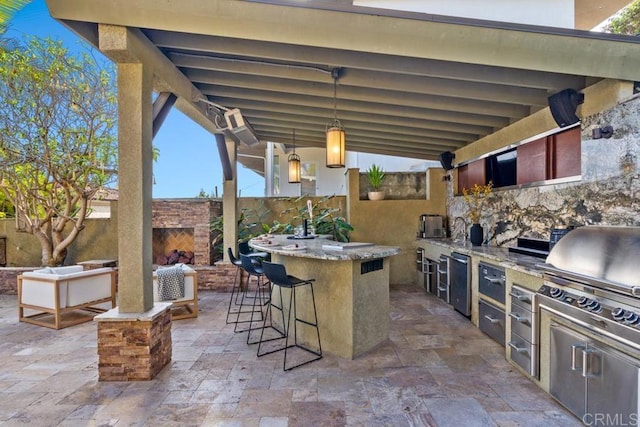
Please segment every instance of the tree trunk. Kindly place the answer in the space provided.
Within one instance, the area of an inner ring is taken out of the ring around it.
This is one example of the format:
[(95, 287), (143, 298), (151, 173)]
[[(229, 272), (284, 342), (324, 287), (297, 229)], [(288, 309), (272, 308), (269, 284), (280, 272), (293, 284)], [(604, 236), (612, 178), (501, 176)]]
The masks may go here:
[(42, 266), (56, 266), (53, 259), (53, 247), (50, 238), (45, 233), (40, 230), (33, 231), (33, 233), (40, 242), (41, 246), (42, 259), (41, 262)]

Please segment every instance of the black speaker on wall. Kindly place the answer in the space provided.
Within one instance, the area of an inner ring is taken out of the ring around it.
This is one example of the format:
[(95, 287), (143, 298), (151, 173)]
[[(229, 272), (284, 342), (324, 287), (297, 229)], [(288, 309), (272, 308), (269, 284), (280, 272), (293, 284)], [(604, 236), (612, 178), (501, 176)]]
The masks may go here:
[(455, 158), (455, 154), (449, 151), (445, 151), (447, 152), (444, 152), (439, 155), (439, 159), (442, 167), (446, 170), (450, 170), (454, 168), (452, 163), (454, 158)]
[(584, 94), (578, 92), (573, 89), (566, 89), (548, 97), (548, 103), (553, 117), (558, 126), (562, 128), (579, 122), (580, 120), (576, 113), (577, 107), (584, 102)]

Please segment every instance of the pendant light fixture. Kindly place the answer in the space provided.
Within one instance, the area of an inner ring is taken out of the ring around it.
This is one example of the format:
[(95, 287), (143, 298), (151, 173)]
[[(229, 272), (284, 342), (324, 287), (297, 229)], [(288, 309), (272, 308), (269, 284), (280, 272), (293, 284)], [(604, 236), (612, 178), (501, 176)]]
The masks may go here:
[(334, 83), (334, 120), (326, 124), (326, 166), (330, 168), (340, 168), (345, 167), (345, 130), (341, 123), (337, 118), (337, 81), (339, 77), (341, 69), (339, 68), (334, 68), (331, 73)]
[(301, 183), (301, 171), (300, 158), (295, 152), (295, 128), (293, 131), (293, 153), (288, 156), (288, 183)]

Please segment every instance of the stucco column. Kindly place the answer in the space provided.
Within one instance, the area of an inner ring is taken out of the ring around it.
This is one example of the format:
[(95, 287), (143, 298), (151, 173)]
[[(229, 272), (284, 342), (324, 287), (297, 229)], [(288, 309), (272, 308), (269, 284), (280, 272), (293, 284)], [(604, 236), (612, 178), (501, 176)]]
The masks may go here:
[(118, 70), (119, 120), (118, 124), (119, 152), (119, 198), (118, 221), (119, 279), (119, 311), (125, 313), (142, 313), (153, 308), (152, 267), (152, 94), (153, 74), (149, 67), (139, 63), (119, 63)]
[(237, 252), (237, 232), (238, 230), (237, 223), (239, 216), (237, 210), (237, 150), (235, 141), (229, 138), (225, 137), (225, 141), (232, 170), (232, 180), (223, 180), (223, 208), (224, 228), (223, 237), (224, 259), (226, 262), (230, 262), (228, 257), (227, 248), (231, 247), (236, 254)]

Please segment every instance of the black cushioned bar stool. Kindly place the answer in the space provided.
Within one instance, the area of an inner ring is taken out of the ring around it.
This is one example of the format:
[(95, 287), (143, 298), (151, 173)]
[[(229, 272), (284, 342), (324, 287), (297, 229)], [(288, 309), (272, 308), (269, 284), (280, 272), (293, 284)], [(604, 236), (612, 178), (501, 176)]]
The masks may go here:
[[(258, 357), (280, 351), (284, 351), (283, 371), (287, 371), (322, 358), (322, 352), (313, 287), (314, 279), (302, 279), (287, 274), (285, 265), (264, 261), (262, 265), (264, 273), (271, 283), (279, 288), (280, 306), (274, 303), (273, 295), (267, 307), (257, 353)], [(310, 291), (313, 310), (313, 319), (306, 320), (298, 317), (296, 294), (296, 289), (307, 285)], [(277, 327), (271, 326), (280, 333), (280, 337), (276, 338), (264, 339), (264, 332), (268, 327), (267, 320), (272, 321), (271, 312), (272, 308), (282, 312), (282, 332)], [(298, 342), (298, 326), (304, 326), (315, 328), (317, 339), (317, 350), (304, 345)], [(314, 356), (310, 359), (290, 366), (286, 366), (288, 349), (296, 347)], [(275, 339), (285, 339), (284, 345), (262, 351), (263, 343)], [(285, 317), (284, 303), (282, 290), (287, 287), (290, 291), (287, 315)], [(290, 343), (291, 327), (293, 327), (293, 344)], [(291, 326), (292, 316), (294, 321)]]
[[(238, 330), (238, 323), (247, 323), (251, 322), (249, 315), (252, 316), (255, 309), (252, 300), (253, 297), (247, 295), (249, 284), (248, 280), (243, 288), (242, 279), (242, 274), (243, 270), (241, 258), (234, 256), (232, 249), (228, 247), (228, 255), (231, 263), (236, 266), (236, 273), (234, 279), (231, 296), (226, 317), (226, 324), (235, 323), (234, 332), (243, 332), (249, 329)], [(262, 315), (262, 310), (258, 308), (260, 315)], [(256, 256), (260, 256), (258, 253)]]
[[(254, 294), (251, 298), (252, 302), (251, 309), (247, 312), (251, 313), (248, 329), (247, 344), (256, 344), (258, 340), (252, 340), (252, 331), (260, 329), (260, 326), (254, 327), (254, 323), (263, 321), (264, 316), (262, 308), (270, 303), (270, 282), (264, 280), (265, 276), (260, 258), (248, 255), (240, 254), (240, 259), (242, 264), (242, 268), (248, 273), (247, 281), (246, 292), (248, 294), (252, 276), (255, 277), (256, 284)], [(255, 319), (254, 314), (259, 313), (259, 317)]]
[(258, 252), (253, 250), (249, 245), (248, 241), (244, 241), (246, 242), (240, 242), (238, 245), (239, 253), (242, 254), (262, 258), (260, 259), (265, 259), (270, 262), (270, 254), (266, 252)]

